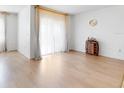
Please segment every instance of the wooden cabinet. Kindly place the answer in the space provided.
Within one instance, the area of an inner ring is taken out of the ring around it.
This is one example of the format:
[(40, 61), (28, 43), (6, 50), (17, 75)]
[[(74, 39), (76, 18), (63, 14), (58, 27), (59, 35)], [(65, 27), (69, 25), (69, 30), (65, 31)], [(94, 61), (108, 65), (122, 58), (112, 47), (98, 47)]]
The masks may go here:
[(86, 53), (89, 54), (98, 56), (99, 52), (99, 45), (97, 41), (95, 40), (87, 40), (86, 43)]

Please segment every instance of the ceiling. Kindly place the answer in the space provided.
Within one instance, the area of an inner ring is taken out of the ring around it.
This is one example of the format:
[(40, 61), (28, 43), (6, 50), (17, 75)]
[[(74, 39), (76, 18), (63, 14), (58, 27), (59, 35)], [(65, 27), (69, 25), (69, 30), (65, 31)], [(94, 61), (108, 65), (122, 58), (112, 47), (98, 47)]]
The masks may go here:
[(24, 5), (0, 5), (0, 11), (5, 11), (13, 13), (17, 13), (26, 6)]
[[(44, 7), (50, 8), (58, 11), (70, 14), (77, 14), (81, 12), (83, 12), (95, 10), (107, 7), (109, 6), (110, 8), (110, 5), (41, 5)], [(0, 5), (0, 11), (5, 11), (15, 13), (17, 13), (27, 5)]]
[(81, 12), (83, 12), (95, 10), (107, 7), (109, 6), (110, 7), (109, 5), (41, 5), (44, 7), (49, 8), (60, 11), (61, 12), (72, 14), (77, 14)]

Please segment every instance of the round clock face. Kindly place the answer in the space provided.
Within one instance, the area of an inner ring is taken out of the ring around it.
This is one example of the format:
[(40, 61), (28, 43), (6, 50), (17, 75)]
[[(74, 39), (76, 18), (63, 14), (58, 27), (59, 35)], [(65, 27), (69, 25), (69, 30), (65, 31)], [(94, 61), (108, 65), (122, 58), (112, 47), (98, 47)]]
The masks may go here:
[(95, 19), (93, 19), (89, 21), (89, 25), (93, 27), (97, 25), (97, 20)]

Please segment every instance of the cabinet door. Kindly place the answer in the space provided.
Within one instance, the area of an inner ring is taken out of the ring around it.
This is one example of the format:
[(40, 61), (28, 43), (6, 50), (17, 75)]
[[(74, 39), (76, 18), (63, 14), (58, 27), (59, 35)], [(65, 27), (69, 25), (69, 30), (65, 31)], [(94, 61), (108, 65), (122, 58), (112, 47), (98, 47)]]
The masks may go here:
[(90, 47), (91, 46), (90, 50), (92, 55), (93, 53), (94, 55), (94, 43), (91, 43)]

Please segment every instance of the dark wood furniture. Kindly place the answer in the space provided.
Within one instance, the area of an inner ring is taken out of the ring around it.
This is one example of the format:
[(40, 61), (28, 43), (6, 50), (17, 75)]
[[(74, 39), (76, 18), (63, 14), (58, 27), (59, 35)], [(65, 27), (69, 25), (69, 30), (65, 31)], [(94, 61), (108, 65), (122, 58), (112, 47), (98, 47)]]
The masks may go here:
[(98, 41), (97, 41), (94, 39), (90, 39), (86, 40), (86, 54), (89, 54), (98, 56), (99, 54), (99, 46)]

